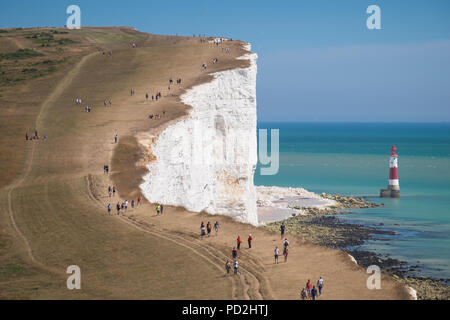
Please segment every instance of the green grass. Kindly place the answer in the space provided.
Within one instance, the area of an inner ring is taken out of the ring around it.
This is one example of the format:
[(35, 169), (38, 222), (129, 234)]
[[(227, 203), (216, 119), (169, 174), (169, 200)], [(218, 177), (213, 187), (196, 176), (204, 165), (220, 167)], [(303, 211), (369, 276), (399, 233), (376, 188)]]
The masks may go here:
[(52, 66), (60, 64), (65, 62), (69, 59), (65, 58), (60, 60), (56, 60), (46, 59), (46, 60), (34, 63), (33, 66), (37, 66), (41, 65), (48, 66)]
[(0, 33), (9, 33), (7, 32), (9, 31), (5, 30), (0, 29)]
[(137, 34), (113, 33), (95, 32), (89, 31), (80, 30), (98, 43), (103, 44), (129, 43), (143, 41), (146, 39), (146, 36), (141, 34)]
[(62, 38), (60, 39), (56, 39), (55, 42), (56, 43), (60, 45), (62, 45), (73, 44), (77, 42), (73, 40), (68, 38)]
[(0, 56), (0, 61), (5, 60), (14, 60), (25, 59), (39, 56), (43, 56), (43, 54), (31, 49), (20, 49), (16, 51), (9, 53), (1, 53)]
[(23, 265), (16, 263), (12, 263), (4, 265), (0, 265), (0, 279), (8, 279), (14, 276), (23, 275), (29, 275), (30, 273), (29, 269), (25, 268)]
[(26, 38), (31, 40), (36, 43), (41, 45), (41, 47), (49, 47), (53, 45), (65, 45), (77, 43), (73, 40), (68, 38), (56, 38), (55, 39), (54, 34), (65, 34), (69, 33), (66, 31), (62, 31), (52, 30), (49, 32), (37, 32), (31, 33), (26, 36)]
[(34, 68), (23, 68), (22, 71), (22, 73), (33, 73), (38, 72), (38, 69)]
[(53, 34), (67, 34), (70, 32), (66, 31), (51, 30), (49, 31)]
[(0, 86), (10, 86), (29, 79), (33, 79), (43, 77), (49, 75), (53, 73), (57, 70), (54, 65), (50, 65), (46, 68), (41, 69), (33, 68), (22, 68), (20, 74), (0, 74)]

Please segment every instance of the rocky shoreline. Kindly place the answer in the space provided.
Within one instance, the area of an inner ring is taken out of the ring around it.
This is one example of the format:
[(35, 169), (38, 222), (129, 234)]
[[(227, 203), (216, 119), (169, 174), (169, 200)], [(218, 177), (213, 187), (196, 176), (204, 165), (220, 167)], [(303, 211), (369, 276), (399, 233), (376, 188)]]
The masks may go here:
[(385, 205), (382, 203), (380, 204), (372, 202), (366, 201), (363, 197), (343, 196), (338, 194), (334, 195), (330, 195), (323, 192), (320, 196), (324, 199), (332, 200), (335, 204), (327, 206), (322, 208), (314, 207), (308, 207), (292, 206), (289, 208), (300, 210), (299, 213), (309, 215), (323, 215), (328, 214), (328, 215), (348, 213), (349, 212), (344, 211), (345, 209), (366, 208), (370, 208), (381, 207)]
[(278, 233), (281, 223), (285, 224), (287, 233), (300, 234), (305, 240), (318, 245), (343, 250), (354, 257), (360, 266), (365, 267), (372, 265), (378, 265), (382, 271), (388, 273), (396, 280), (415, 289), (417, 293), (417, 298), (425, 300), (435, 299), (450, 300), (450, 292), (449, 279), (433, 279), (429, 277), (415, 275), (420, 269), (420, 265), (409, 265), (405, 262), (386, 256), (382, 256), (372, 252), (357, 249), (368, 240), (385, 240), (385, 236), (394, 236), (395, 232), (383, 230), (377, 228), (356, 224), (343, 222), (335, 215), (349, 212), (342, 209), (379, 207), (384, 205), (370, 202), (358, 197), (322, 194), (323, 198), (334, 200), (336, 204), (322, 209), (316, 208), (292, 207), (299, 210), (298, 214), (282, 221), (267, 224), (265, 228)]

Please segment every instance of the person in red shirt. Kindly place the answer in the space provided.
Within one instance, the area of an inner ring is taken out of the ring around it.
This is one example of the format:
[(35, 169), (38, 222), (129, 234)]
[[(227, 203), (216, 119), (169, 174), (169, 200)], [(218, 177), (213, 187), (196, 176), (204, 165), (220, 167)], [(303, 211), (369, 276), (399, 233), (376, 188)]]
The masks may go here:
[(238, 236), (237, 241), (237, 249), (240, 250), (240, 245), (242, 241), (240, 237), (241, 236)]
[(252, 234), (249, 234), (248, 239), (248, 247), (251, 248), (251, 244), (253, 239), (251, 235)]
[(286, 246), (283, 251), (284, 260), (285, 264), (287, 262), (288, 254), (288, 249)]
[(307, 283), (306, 284), (307, 291), (308, 297), (308, 299), (311, 299), (312, 284), (310, 280), (308, 279)]

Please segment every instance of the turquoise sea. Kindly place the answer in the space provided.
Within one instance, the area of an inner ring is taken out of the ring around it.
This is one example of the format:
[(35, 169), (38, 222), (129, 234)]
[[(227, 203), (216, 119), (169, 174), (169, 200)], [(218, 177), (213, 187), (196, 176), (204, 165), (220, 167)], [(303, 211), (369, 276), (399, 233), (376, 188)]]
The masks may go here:
[[(280, 139), (280, 163), (279, 172), (272, 176), (261, 176), (258, 166), (255, 176), (255, 185), (273, 185), (287, 187), (302, 187), (310, 191), (347, 195), (363, 196), (374, 202), (382, 202), (386, 205), (380, 208), (351, 210), (351, 214), (339, 216), (345, 221), (365, 224), (397, 232), (396, 236), (386, 236), (384, 241), (368, 241), (362, 248), (405, 261), (413, 265), (418, 264), (422, 267), (420, 273), (432, 277), (450, 279), (450, 123), (433, 124), (417, 123), (259, 123), (258, 128), (279, 129)], [(401, 193), (401, 199), (378, 198), (380, 189), (387, 187), (389, 154), (392, 144), (397, 147), (399, 155), (399, 177)]]

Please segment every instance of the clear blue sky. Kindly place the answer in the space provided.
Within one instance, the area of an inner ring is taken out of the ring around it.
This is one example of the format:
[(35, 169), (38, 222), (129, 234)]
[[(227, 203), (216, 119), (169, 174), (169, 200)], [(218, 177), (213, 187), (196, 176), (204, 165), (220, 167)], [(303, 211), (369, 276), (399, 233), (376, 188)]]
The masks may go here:
[[(33, 1), (15, 0), (1, 3), (0, 27), (64, 26), (67, 16), (65, 8), (71, 4), (80, 5), (82, 13), (82, 25), (96, 26), (113, 25), (124, 25), (133, 26), (142, 31), (161, 34), (194, 34), (221, 35), (252, 42), (254, 52), (259, 53), (258, 98), (258, 117), (265, 121), (450, 121), (450, 0), (358, 0), (234, 1), (192, 1), (164, 0), (118, 1), (91, 0), (81, 1), (49, 0)], [(381, 20), (382, 30), (367, 30), (366, 25), (366, 7), (376, 3), (381, 9)]]

